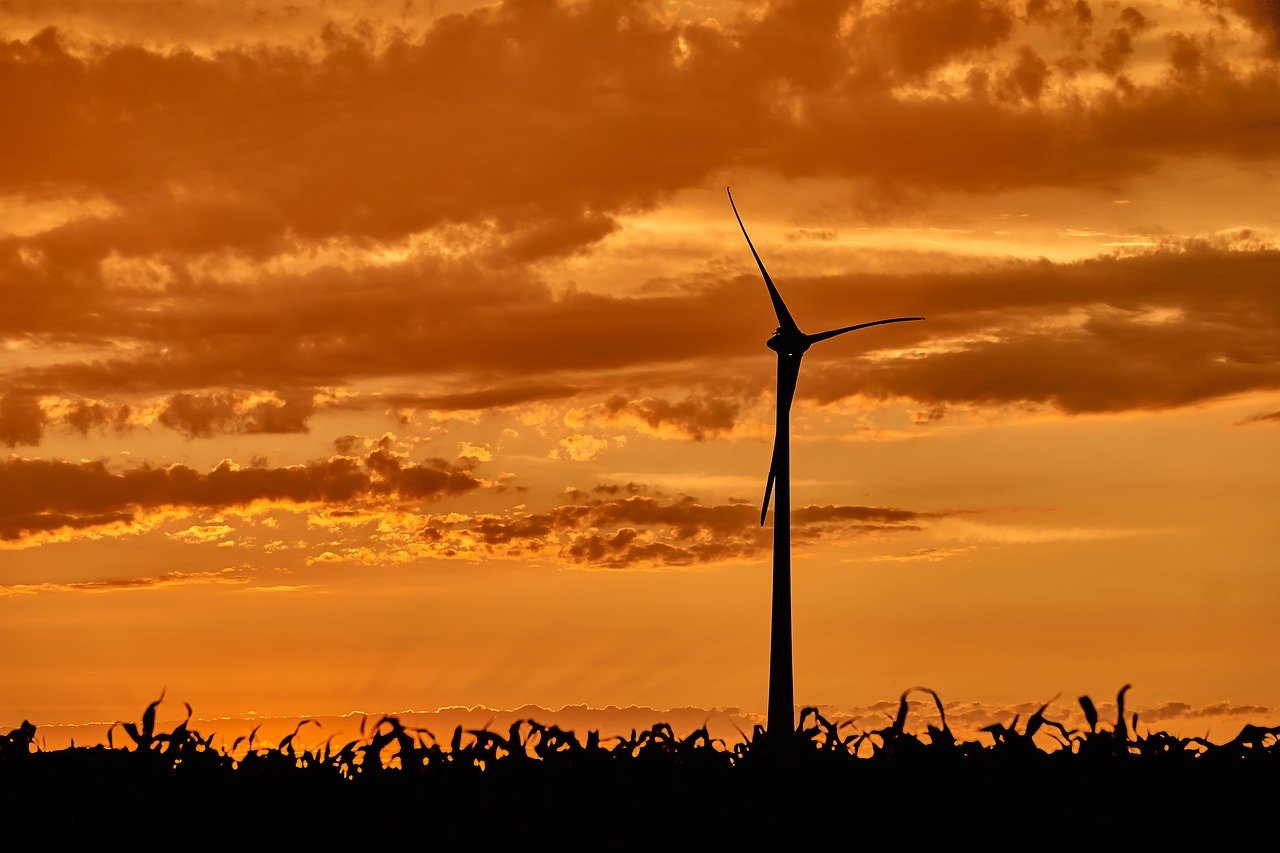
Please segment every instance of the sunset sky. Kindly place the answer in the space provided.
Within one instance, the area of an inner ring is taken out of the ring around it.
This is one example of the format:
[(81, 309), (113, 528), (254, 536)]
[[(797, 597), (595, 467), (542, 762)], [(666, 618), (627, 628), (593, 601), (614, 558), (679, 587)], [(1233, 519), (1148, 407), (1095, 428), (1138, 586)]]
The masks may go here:
[(3, 0), (0, 20), (0, 526), (0, 727), (132, 718), (160, 692), (204, 715), (299, 715), (471, 705), (766, 709), (771, 531), (757, 524), (773, 436), (775, 356), (763, 346), (777, 321), (724, 189), (805, 332), (901, 315), (928, 320), (862, 330), (816, 346), (805, 358), (792, 415), (796, 703), (862, 708), (916, 685), (992, 709), (1132, 688), (1132, 706), (1228, 728), (1280, 720), (1280, 10), (1278, 0), (784, 0), (776, 2), (281, 0)]

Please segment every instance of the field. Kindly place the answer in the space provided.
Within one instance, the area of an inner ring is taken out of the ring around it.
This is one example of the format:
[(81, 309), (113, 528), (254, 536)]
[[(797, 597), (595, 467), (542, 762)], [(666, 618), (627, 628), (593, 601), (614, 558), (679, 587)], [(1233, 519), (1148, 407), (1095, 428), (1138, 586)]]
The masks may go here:
[[(183, 722), (167, 732), (156, 730), (154, 701), (138, 721), (117, 724), (109, 744), (44, 751), (35, 747), (36, 728), (27, 723), (0, 737), (0, 789), (9, 815), (67, 842), (87, 843), (116, 838), (144, 847), (215, 849), (242, 844), (376, 845), (396, 840), (490, 847), (539, 840), (576, 848), (623, 849), (701, 845), (750, 849), (804, 842), (826, 847), (887, 840), (909, 846), (967, 840), (1057, 848), (1211, 844), (1246, 838), (1272, 817), (1280, 772), (1280, 729), (1247, 725), (1227, 744), (1139, 731), (1137, 716), (1125, 717), (1122, 689), (1114, 724), (1101, 723), (1088, 696), (1080, 699), (1089, 729), (1075, 731), (1039, 714), (986, 728), (982, 742), (954, 738), (938, 695), (924, 689), (936, 702), (941, 722), (920, 736), (907, 731), (908, 693), (903, 694), (897, 716), (880, 730), (860, 731), (830, 723), (811, 707), (803, 710), (796, 731), (778, 738), (758, 728), (731, 747), (702, 729), (680, 736), (666, 725), (614, 737), (574, 733), (526, 719), (501, 732), (459, 727), (444, 739), (388, 716), (362, 726), (359, 739), (302, 749), (293, 745), (309, 721), (268, 747), (249, 736), (221, 749)], [(1032, 741), (1046, 733), (1056, 747), (1046, 750)]]

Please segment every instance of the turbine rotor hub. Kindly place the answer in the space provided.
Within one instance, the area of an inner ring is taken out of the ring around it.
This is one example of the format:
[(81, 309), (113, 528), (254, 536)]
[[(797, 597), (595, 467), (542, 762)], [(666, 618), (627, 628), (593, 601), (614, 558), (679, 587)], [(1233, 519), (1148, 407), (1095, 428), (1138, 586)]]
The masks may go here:
[(810, 343), (806, 336), (801, 333), (788, 334), (779, 329), (766, 342), (766, 346), (780, 354), (799, 355), (804, 353), (810, 347)]

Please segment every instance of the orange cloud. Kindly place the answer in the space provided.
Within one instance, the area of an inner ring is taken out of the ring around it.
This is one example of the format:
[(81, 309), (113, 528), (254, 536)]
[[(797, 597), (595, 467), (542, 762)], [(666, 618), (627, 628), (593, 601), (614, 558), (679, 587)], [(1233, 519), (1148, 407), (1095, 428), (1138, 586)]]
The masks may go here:
[[(1027, 44), (1053, 6), (984, 0), (916, 0), (866, 8), (849, 0), (771, 3), (759, 15), (724, 24), (670, 21), (657, 5), (627, 0), (591, 0), (575, 3), (505, 3), (441, 18), (419, 33), (409, 29), (384, 41), (332, 26), (308, 46), (230, 48), (204, 56), (111, 42), (71, 48), (75, 38), (52, 29), (2, 45), (0, 79), (25, 120), (11, 128), (0, 184), (27, 192), (62, 188), (98, 191), (120, 208), (120, 215), (75, 221), (32, 243), (57, 264), (170, 252), (192, 254), (231, 248), (258, 258), (294, 240), (342, 235), (387, 239), (450, 223), (494, 224), (506, 259), (519, 262), (576, 251), (614, 230), (616, 213), (651, 206), (663, 195), (743, 161), (786, 175), (839, 173), (889, 185), (965, 189), (1120, 180), (1172, 155), (1213, 152), (1256, 159), (1274, 156), (1278, 81), (1276, 64), (1235, 67), (1192, 32), (1203, 74), (1182, 74), (1177, 49), (1168, 55), (1166, 75), (1149, 81), (1115, 80), (1099, 93), (1076, 81), (1073, 63), (1116, 65), (1122, 46), (1076, 37), (1051, 47)], [(1270, 4), (1238, 2), (1223, 8), (1270, 33), (1275, 29)], [(956, 85), (931, 76), (966, 64), (997, 86)], [(1125, 9), (1105, 12), (1130, 38), (1156, 38)], [(1040, 95), (1057, 76), (1065, 97), (1047, 103)], [(906, 97), (902, 84), (925, 85), (934, 97)], [(1066, 5), (1058, 17), (1081, 18)]]
[(0, 442), (12, 447), (20, 444), (35, 445), (39, 443), (47, 418), (34, 395), (12, 391), (0, 397)]
[(551, 452), (551, 458), (567, 458), (576, 462), (584, 462), (593, 459), (606, 451), (609, 445), (608, 441), (588, 434), (573, 434), (561, 440), (558, 447)]
[(455, 411), (482, 410), (515, 406), (536, 401), (570, 398), (591, 389), (573, 385), (549, 383), (523, 383), (512, 385), (431, 395), (392, 394), (380, 396), (378, 401), (398, 409)]
[(194, 437), (205, 437), (218, 433), (234, 432), (257, 433), (295, 433), (308, 431), (307, 420), (314, 410), (314, 404), (310, 393), (283, 400), (273, 396), (267, 399), (234, 390), (203, 394), (180, 393), (170, 398), (158, 417), (160, 423)]
[[(140, 387), (204, 387), (253, 375), (278, 392), (259, 403), (244, 392), (181, 392), (166, 399), (160, 421), (195, 436), (218, 431), (298, 431), (305, 430), (315, 382), (335, 385), (369, 375), (440, 374), (451, 386), (439, 394), (346, 398), (342, 406), (445, 411), (614, 392), (596, 413), (606, 422), (630, 422), (648, 431), (697, 438), (726, 434), (745, 403), (772, 389), (772, 367), (742, 330), (761, 326), (759, 279), (713, 280), (674, 294), (635, 299), (571, 293), (557, 299), (539, 284), (514, 287), (477, 272), (430, 291), (429, 302), (407, 285), (431, 267), (412, 263), (404, 269), (276, 280), (273, 297), (249, 303), (238, 288), (211, 287), (200, 298), (212, 310), (169, 332), (158, 317), (151, 347), (136, 356), (14, 370), (0, 380), (11, 388), (0, 403), (0, 439), (10, 444), (37, 443), (49, 417), (37, 407), (35, 393), (105, 396)], [(1280, 268), (1280, 251), (1263, 247), (1237, 251), (1190, 243), (1140, 256), (1064, 264), (1011, 262), (961, 274), (865, 275), (789, 280), (784, 284), (801, 324), (812, 327), (806, 305), (823, 304), (823, 316), (853, 320), (919, 312), (928, 322), (859, 333), (812, 351), (802, 375), (798, 401), (827, 403), (856, 395), (911, 399), (919, 403), (1048, 404), (1070, 413), (1176, 408), (1239, 393), (1280, 388), (1280, 363), (1269, 332), (1280, 322), (1271, 289)], [(291, 300), (308, 303), (292, 335), (246, 334), (241, 329), (265, 326)], [(120, 423), (121, 414), (102, 405), (67, 414), (68, 424)], [(675, 402), (644, 392), (681, 383), (690, 391)], [(419, 330), (443, 312), (455, 320), (434, 330), (426, 349)], [(674, 365), (695, 361), (703, 366), (695, 375)], [(903, 357), (886, 360), (875, 353), (882, 346)], [(1212, 293), (1199, 286), (1205, 279), (1220, 282)], [(351, 302), (352, 293), (368, 293), (361, 306)]]
[(82, 435), (87, 435), (90, 429), (110, 427), (122, 432), (132, 426), (133, 407), (128, 404), (115, 405), (94, 400), (80, 400), (71, 403), (61, 415), (60, 421)]
[(26, 595), (48, 592), (82, 592), (99, 593), (193, 584), (229, 584), (238, 585), (247, 584), (252, 580), (249, 576), (235, 573), (231, 568), (217, 572), (191, 572), (171, 571), (158, 576), (94, 581), (61, 583), (17, 584), (10, 586), (0, 586), (0, 597)]
[[(283, 396), (272, 392), (251, 392), (236, 390), (205, 392), (181, 392), (161, 399), (135, 403), (120, 403), (91, 399), (67, 400), (40, 400), (33, 395), (14, 392), (0, 398), (0, 440), (11, 446), (39, 444), (48, 425), (60, 424), (85, 437), (93, 430), (111, 429), (119, 435), (139, 427), (159, 424), (194, 438), (231, 433), (299, 433), (308, 431), (308, 420), (317, 407), (312, 389), (298, 389)], [(325, 407), (339, 407), (338, 403), (326, 403)]]
[[(36, 345), (98, 346), (101, 358), (42, 359), (0, 372), (0, 443), (35, 446), (54, 416), (38, 407), (38, 397), (93, 398), (56, 416), (77, 432), (133, 424), (131, 394), (164, 395), (157, 422), (190, 435), (307, 431), (316, 389), (376, 377), (425, 376), (435, 387), (420, 394), (367, 395), (350, 406), (469, 412), (542, 400), (606, 396), (602, 417), (693, 440), (728, 434), (744, 403), (771, 388), (770, 368), (740, 331), (760, 324), (759, 280), (706, 275), (640, 296), (552, 291), (530, 262), (585, 250), (616, 229), (618, 216), (644, 210), (728, 168), (871, 181), (884, 198), (1032, 186), (1112, 186), (1174, 157), (1211, 155), (1266, 162), (1280, 149), (1280, 62), (1227, 51), (1211, 17), (1178, 36), (1138, 11), (1044, 2), (774, 2), (735, 22), (682, 22), (635, 0), (591, 0), (579, 3), (503, 3), (377, 39), (334, 27), (317, 40), (196, 53), (46, 31), (0, 43), (0, 89), (25, 120), (12, 127), (0, 165), (0, 194), (54, 202), (102, 199), (94, 214), (76, 213), (43, 230), (0, 238), (0, 338)], [(821, 294), (832, 313), (859, 319), (919, 312), (929, 323), (842, 340), (840, 368), (811, 355), (799, 400), (905, 396), (927, 406), (951, 402), (1052, 404), (1069, 413), (1174, 407), (1275, 386), (1279, 361), (1254, 317), (1274, 319), (1275, 250), (1254, 243), (1248, 252), (1173, 245), (1167, 255), (1066, 266), (1012, 264), (966, 275), (837, 278), (785, 283), (788, 295)], [(1270, 5), (1233, 2), (1218, 11), (1267, 28)], [(886, 366), (867, 357), (876, 345), (912, 353)], [(1196, 291), (1189, 271), (1222, 284), (1213, 300)], [(1152, 326), (1151, 311), (1179, 312), (1179, 322)], [(1154, 54), (1140, 74), (1129, 55)], [(258, 400), (243, 388), (271, 389), (273, 400)], [(660, 396), (679, 383), (684, 399)]]
[(690, 396), (678, 402), (648, 396), (638, 399), (630, 399), (624, 395), (614, 395), (604, 402), (601, 408), (601, 415), (608, 422), (637, 425), (651, 434), (676, 436), (700, 441), (710, 436), (723, 435), (733, 431), (742, 407), (737, 401), (703, 395)]
[(242, 468), (226, 460), (205, 474), (179, 464), (157, 469), (146, 465), (116, 473), (100, 461), (77, 463), (16, 458), (0, 461), (0, 539), (14, 541), (40, 532), (85, 528), (132, 522), (139, 513), (165, 508), (220, 509), (247, 506), (263, 501), (284, 504), (343, 504), (363, 500), (429, 501), (482, 489), (486, 484), (472, 473), (473, 459), (456, 465), (439, 458), (411, 463), (382, 442), (362, 458), (341, 456), (285, 468)]
[[(1269, 332), (1280, 319), (1280, 309), (1267, 293), (1280, 270), (1280, 252), (1239, 252), (1193, 249), (1121, 260), (1110, 258), (1057, 266), (1045, 263), (1012, 265), (995, 275), (924, 277), (891, 285), (899, 293), (908, 287), (912, 304), (924, 305), (934, 341), (906, 347), (905, 357), (884, 360), (850, 359), (815, 363), (802, 375), (799, 395), (828, 403), (857, 393), (875, 398), (906, 397), (922, 403), (1041, 403), (1072, 413), (1172, 409), (1242, 392), (1280, 389), (1280, 366)], [(1230, 276), (1232, 296), (1206, 293), (1201, 283)], [(870, 294), (889, 286), (868, 278), (860, 289)], [(832, 283), (831, 297), (850, 288)], [(959, 286), (946, 294), (942, 279)]]
[(1280, 0), (1220, 0), (1215, 4), (1221, 8), (1228, 8), (1246, 21), (1269, 40), (1269, 47), (1280, 52)]
[[(759, 508), (743, 502), (708, 506), (691, 497), (642, 494), (648, 490), (636, 484), (597, 486), (592, 497), (578, 491), (569, 496), (576, 501), (542, 513), (511, 512), (505, 515), (430, 515), (418, 535), (437, 555), (450, 556), (479, 553), (499, 557), (543, 556), (572, 565), (613, 569), (696, 566), (756, 559), (771, 549), (772, 529), (759, 526)], [(828, 539), (843, 539), (920, 530), (923, 523), (946, 515), (892, 508), (851, 506), (809, 506), (793, 511), (792, 539), (799, 544)]]

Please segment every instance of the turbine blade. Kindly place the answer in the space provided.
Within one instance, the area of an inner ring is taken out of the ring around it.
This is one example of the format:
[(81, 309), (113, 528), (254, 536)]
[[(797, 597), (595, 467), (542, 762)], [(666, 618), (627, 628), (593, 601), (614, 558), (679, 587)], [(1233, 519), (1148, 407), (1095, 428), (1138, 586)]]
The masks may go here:
[(780, 326), (788, 331), (799, 332), (798, 328), (770, 277), (752, 243), (734, 203), (729, 188), (726, 188), (735, 216), (765, 281)]
[[(775, 466), (771, 463), (767, 480), (765, 494), (760, 519), (760, 526), (764, 526), (770, 502), (775, 476)], [(777, 447), (775, 438), (775, 448), (774, 452), (776, 458), (776, 453)]]
[(883, 324), (924, 320), (926, 318), (920, 317), (905, 317), (901, 318), (886, 319), (842, 328), (806, 336), (807, 340), (811, 344), (828, 339), (849, 332), (860, 329)]
[[(778, 360), (779, 387), (777, 404), (779, 412), (789, 414), (794, 396), (802, 357), (797, 355), (785, 355), (780, 352)], [(764, 525), (776, 476), (778, 456), (780, 449), (780, 435), (775, 434), (775, 441), (762, 509), (760, 525)], [(783, 421), (783, 428), (789, 428), (789, 422), (784, 416)]]

